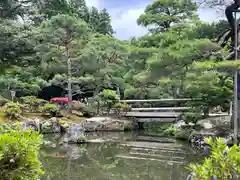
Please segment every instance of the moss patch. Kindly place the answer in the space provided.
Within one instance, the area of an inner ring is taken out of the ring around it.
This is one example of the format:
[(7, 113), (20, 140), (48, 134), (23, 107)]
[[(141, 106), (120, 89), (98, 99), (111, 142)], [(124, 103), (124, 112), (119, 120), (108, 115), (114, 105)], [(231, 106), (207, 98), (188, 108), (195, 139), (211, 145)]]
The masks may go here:
[(4, 109), (0, 107), (0, 123), (6, 123), (7, 121), (7, 120), (4, 113)]
[(61, 114), (65, 117), (65, 121), (67, 119), (68, 120), (77, 122), (82, 121), (86, 119), (86, 117), (75, 115), (77, 114), (70, 114), (66, 111), (61, 111)]

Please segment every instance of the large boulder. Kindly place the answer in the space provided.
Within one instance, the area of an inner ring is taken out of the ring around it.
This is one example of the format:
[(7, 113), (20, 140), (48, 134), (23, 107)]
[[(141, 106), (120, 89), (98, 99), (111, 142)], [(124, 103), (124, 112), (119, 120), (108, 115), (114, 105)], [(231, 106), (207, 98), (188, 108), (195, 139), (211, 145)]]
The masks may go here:
[(21, 130), (23, 130), (23, 131), (28, 129), (32, 129), (36, 131), (40, 131), (41, 130), (40, 127), (40, 120), (36, 118), (36, 119), (33, 120), (29, 119), (25, 121), (20, 123)]
[(76, 143), (81, 144), (79, 143), (84, 143), (86, 142), (86, 138), (84, 133), (85, 131), (84, 127), (80, 124), (72, 124), (72, 126), (71, 127), (67, 129), (67, 131), (64, 136), (63, 142), (66, 143)]
[(57, 119), (58, 118), (53, 117), (55, 118), (52, 118), (48, 120), (41, 121), (41, 133), (45, 134), (50, 133), (61, 133), (61, 127)]
[(229, 126), (230, 128), (231, 116), (218, 116), (216, 117), (209, 117), (205, 119), (199, 120), (197, 123), (197, 125), (201, 126), (204, 129), (212, 129), (219, 126), (224, 126), (222, 125)]
[(197, 126), (198, 124), (201, 128), (206, 129), (211, 129), (215, 127), (215, 125), (210, 121), (212, 120), (205, 119), (203, 120), (201, 120), (197, 122)]
[(90, 118), (83, 121), (82, 124), (85, 129), (86, 132), (101, 131), (122, 131), (129, 130), (133, 129), (133, 126), (132, 121), (126, 120), (122, 120), (109, 117), (92, 117), (94, 118)]

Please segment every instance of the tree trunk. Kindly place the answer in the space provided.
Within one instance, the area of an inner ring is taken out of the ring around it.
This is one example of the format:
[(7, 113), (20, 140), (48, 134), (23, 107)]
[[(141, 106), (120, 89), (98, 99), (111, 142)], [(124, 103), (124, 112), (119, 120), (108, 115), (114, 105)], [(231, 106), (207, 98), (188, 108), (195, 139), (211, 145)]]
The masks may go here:
[(68, 57), (67, 63), (68, 61), (67, 65), (68, 63), (68, 112), (71, 113), (72, 113), (72, 84), (71, 69), (71, 61)]
[(72, 113), (72, 81), (71, 62), (69, 50), (69, 45), (71, 44), (67, 43), (65, 46), (67, 57), (67, 61), (68, 77), (68, 112), (71, 113)]

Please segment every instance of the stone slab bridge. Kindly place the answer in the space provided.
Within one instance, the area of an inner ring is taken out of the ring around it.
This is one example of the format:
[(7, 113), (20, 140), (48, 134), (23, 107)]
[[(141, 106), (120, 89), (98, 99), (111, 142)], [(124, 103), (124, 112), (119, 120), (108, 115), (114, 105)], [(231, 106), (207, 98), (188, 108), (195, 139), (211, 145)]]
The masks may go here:
[[(122, 116), (137, 119), (139, 123), (140, 122), (155, 122), (153, 121), (162, 122), (167, 122), (165, 123), (175, 122), (181, 119), (181, 115), (185, 112), (192, 108), (190, 107), (157, 107), (137, 108), (132, 107), (131, 111), (123, 113)], [(184, 98), (182, 99), (158, 99), (138, 100), (120, 100), (120, 102), (130, 104), (136, 104), (136, 102), (139, 106), (141, 103), (152, 103), (154, 102), (166, 104), (166, 103), (170, 104), (171, 103), (182, 102), (193, 101), (193, 99), (188, 98)], [(214, 114), (212, 113), (209, 114), (210, 117), (227, 116), (231, 115), (232, 109), (231, 111), (231, 107), (229, 112), (217, 113)], [(229, 106), (232, 107), (232, 105)]]

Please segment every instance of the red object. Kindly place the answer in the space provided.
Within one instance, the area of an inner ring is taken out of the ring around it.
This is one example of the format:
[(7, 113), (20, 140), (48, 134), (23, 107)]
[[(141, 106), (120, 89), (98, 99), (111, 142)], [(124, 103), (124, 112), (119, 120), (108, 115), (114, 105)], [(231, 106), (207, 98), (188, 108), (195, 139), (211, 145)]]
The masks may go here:
[[(50, 99), (50, 102), (53, 103), (68, 103), (68, 97), (57, 97)], [(78, 101), (73, 100), (72, 103), (78, 103)]]
[(53, 98), (49, 101), (52, 103), (68, 103), (68, 98), (66, 97), (54, 97), (56, 98)]

